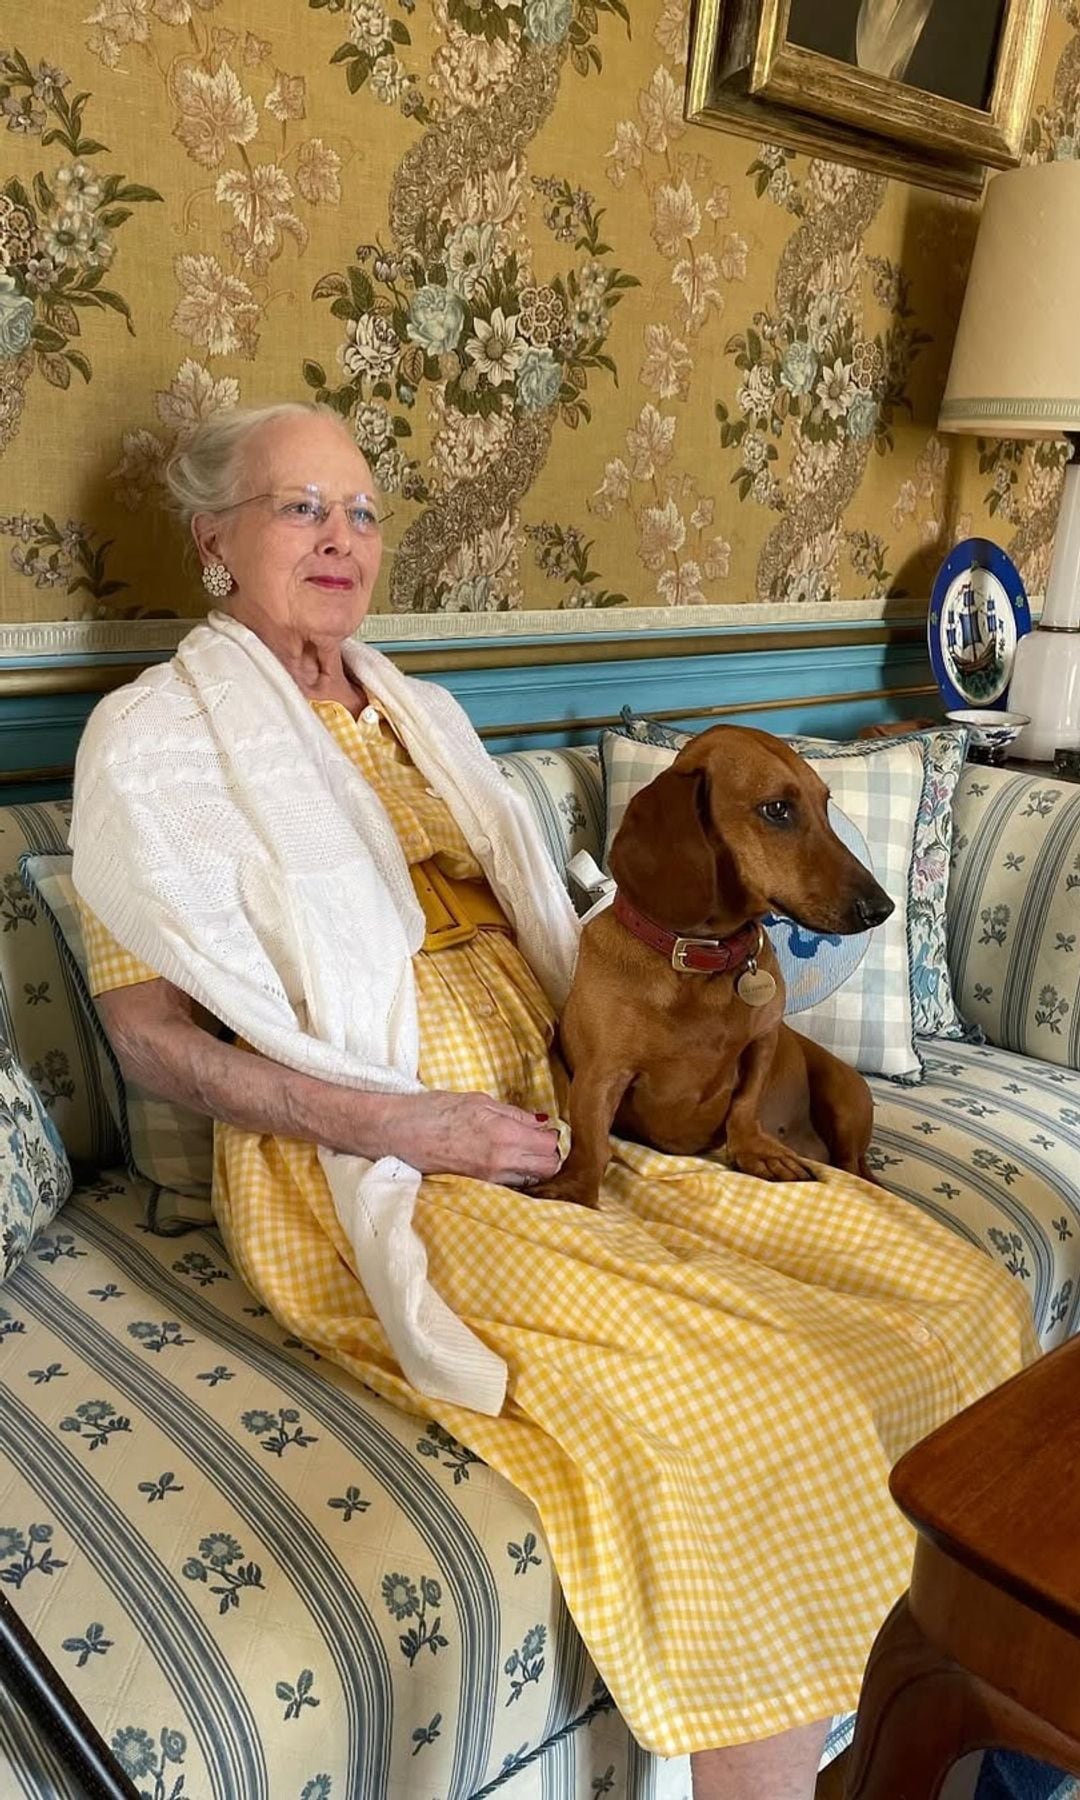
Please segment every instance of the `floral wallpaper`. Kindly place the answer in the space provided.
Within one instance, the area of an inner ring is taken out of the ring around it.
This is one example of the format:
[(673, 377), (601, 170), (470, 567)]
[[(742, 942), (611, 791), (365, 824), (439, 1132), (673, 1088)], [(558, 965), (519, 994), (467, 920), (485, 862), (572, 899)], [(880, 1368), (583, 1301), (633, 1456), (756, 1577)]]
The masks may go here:
[[(368, 456), (393, 515), (378, 603), (383, 612), (432, 615), (612, 609), (845, 601), (923, 594), (955, 538), (982, 531), (1008, 546), (1036, 592), (1045, 576), (1064, 449), (948, 439), (934, 429), (977, 219), (976, 205), (684, 122), (686, 0), (217, 0), (45, 0), (17, 12), (18, 40), (0, 46), (0, 622), (198, 615), (205, 598), (159, 505), (161, 463), (181, 433), (214, 409), (308, 395), (338, 409)], [(1028, 140), (1032, 158), (1080, 156), (1080, 0), (1054, 0)]]

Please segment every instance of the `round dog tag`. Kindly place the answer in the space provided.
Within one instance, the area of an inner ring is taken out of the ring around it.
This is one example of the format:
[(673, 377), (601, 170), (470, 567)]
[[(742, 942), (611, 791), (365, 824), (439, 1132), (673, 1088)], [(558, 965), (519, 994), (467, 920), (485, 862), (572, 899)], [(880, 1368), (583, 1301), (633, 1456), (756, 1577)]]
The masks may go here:
[(749, 967), (736, 980), (735, 989), (736, 993), (743, 1002), (752, 1007), (760, 1007), (769, 1003), (776, 995), (777, 985), (772, 975), (766, 971), (756, 967)]

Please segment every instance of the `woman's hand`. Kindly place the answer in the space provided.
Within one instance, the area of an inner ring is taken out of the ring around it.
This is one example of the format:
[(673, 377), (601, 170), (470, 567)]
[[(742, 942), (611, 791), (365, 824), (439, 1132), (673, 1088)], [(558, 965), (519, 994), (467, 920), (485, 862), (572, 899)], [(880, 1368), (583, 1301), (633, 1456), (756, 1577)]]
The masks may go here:
[(551, 1180), (559, 1166), (557, 1130), (533, 1113), (498, 1102), (484, 1094), (430, 1090), (413, 1094), (362, 1091), (305, 1075), (216, 1039), (196, 1021), (193, 1002), (167, 982), (159, 979), (104, 994), (97, 1003), (125, 1075), (149, 1091), (247, 1131), (309, 1141), (372, 1160), (393, 1154), (423, 1173), (455, 1173), (517, 1189)]
[(420, 1094), (394, 1097), (387, 1111), (387, 1135), (392, 1138), (392, 1152), (424, 1174), (454, 1173), (509, 1187), (524, 1188), (552, 1178), (559, 1166), (557, 1130), (538, 1115), (497, 1101), (484, 1094), (430, 1090)]

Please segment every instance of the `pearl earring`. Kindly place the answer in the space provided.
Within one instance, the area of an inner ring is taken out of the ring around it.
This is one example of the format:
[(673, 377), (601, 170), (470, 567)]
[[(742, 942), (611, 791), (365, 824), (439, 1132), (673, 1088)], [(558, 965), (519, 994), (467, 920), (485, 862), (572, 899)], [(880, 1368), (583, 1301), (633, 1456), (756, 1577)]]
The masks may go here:
[(231, 575), (223, 563), (219, 561), (212, 561), (203, 565), (201, 573), (204, 586), (208, 593), (216, 599), (223, 599), (232, 591), (233, 583)]

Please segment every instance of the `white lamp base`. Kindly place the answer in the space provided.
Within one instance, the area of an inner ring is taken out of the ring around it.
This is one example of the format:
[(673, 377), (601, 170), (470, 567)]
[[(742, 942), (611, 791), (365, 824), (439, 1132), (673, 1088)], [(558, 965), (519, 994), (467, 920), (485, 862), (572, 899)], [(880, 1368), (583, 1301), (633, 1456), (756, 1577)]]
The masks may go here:
[(1032, 722), (1016, 737), (1010, 753), (1021, 760), (1051, 761), (1057, 747), (1080, 745), (1080, 629), (1036, 629), (1017, 644), (1008, 697), (1008, 711), (1027, 714)]
[(1071, 439), (1075, 459), (1066, 465), (1053, 551), (1040, 626), (1017, 643), (1007, 702), (1010, 711), (1027, 714), (1032, 722), (1014, 740), (1013, 754), (1022, 759), (1051, 762), (1056, 748), (1080, 745), (1080, 462), (1077, 458), (1078, 444)]

